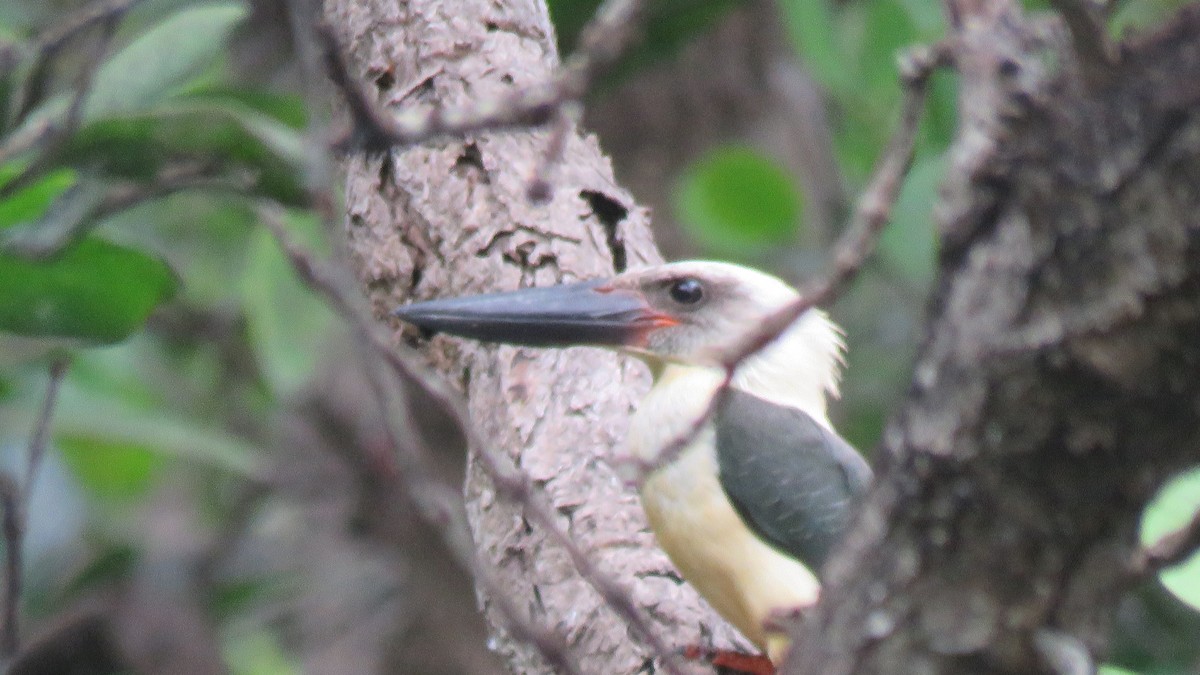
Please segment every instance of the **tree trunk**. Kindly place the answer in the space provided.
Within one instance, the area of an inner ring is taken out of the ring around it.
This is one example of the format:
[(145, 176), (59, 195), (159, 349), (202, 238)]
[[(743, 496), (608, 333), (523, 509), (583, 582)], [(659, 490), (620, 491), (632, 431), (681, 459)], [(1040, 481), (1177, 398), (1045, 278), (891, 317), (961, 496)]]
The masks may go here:
[(1128, 585), (1140, 513), (1166, 479), (1200, 460), (1200, 119), (1200, 7), (1184, 9), (1166, 28), (1126, 46), (1111, 68), (1080, 62), (1061, 27), (1049, 39), (1007, 2), (957, 2), (954, 56), (961, 78), (961, 126), (940, 210), (942, 253), (926, 335), (907, 402), (887, 430), (879, 460), (878, 482), (840, 553), (828, 568), (826, 591), (788, 670), (799, 674), (895, 673), (991, 673), (1086, 672), (1086, 656), (1103, 652), (1119, 592)]
[[(647, 213), (618, 185), (594, 138), (571, 130), (561, 160), (551, 174), (553, 198), (543, 206), (529, 203), (526, 186), (545, 154), (549, 134), (541, 130), (488, 133), (347, 161), (348, 238), (353, 260), (379, 318), (404, 301), (537, 285), (609, 275), (625, 266), (659, 261), (647, 224)], [(435, 338), (427, 351), (434, 363), (466, 392), (472, 417), (482, 435), (526, 472), (561, 516), (560, 523), (601, 568), (625, 585), (667, 642), (675, 646), (705, 640), (729, 647), (736, 637), (678, 577), (654, 543), (632, 490), (624, 486), (606, 462), (619, 446), (632, 407), (648, 385), (648, 375), (640, 365), (600, 350), (533, 351)], [(327, 14), (350, 52), (352, 69), (374, 86), (383, 102), (394, 107), (464, 105), (545, 81), (558, 62), (552, 30), (542, 0), (497, 3), (486, 0), (328, 0)], [(574, 569), (566, 554), (523, 519), (521, 506), (499, 499), (484, 472), (472, 460), (466, 480), (467, 508), (478, 548), (519, 605), (528, 609), (534, 621), (566, 637), (584, 673), (634, 673), (645, 667), (650, 654)], [(515, 673), (549, 672), (535, 650), (508, 637), (497, 614), (482, 597), (494, 644)]]

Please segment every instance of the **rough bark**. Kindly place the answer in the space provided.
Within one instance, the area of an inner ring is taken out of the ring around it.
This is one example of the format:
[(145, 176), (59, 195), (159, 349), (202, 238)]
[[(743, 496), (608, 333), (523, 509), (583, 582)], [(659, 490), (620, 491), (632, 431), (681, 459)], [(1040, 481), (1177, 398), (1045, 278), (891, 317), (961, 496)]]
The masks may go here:
[[(378, 317), (405, 300), (538, 285), (610, 274), (624, 266), (658, 261), (643, 209), (613, 180), (611, 167), (592, 137), (570, 132), (562, 160), (550, 177), (555, 190), (549, 204), (533, 206), (524, 195), (530, 178), (545, 152), (547, 134), (541, 130), (486, 134), (425, 145), (379, 157), (353, 157), (347, 165), (348, 238), (353, 260)], [(678, 578), (651, 538), (635, 497), (605, 464), (620, 441), (631, 407), (649, 383), (642, 367), (598, 350), (541, 351), (486, 347), (437, 337), (428, 348), (430, 359), (463, 388), (481, 435), (514, 460), (561, 514), (561, 524), (604, 570), (622, 580), (668, 642), (678, 646), (699, 640), (731, 645), (735, 635)], [(542, 0), (499, 3), (482, 0), (329, 0), (326, 13), (350, 51), (352, 66), (390, 106), (462, 105), (545, 80), (557, 62), (552, 31)], [(484, 472), (471, 461), (465, 494), (476, 543), (507, 589), (539, 623), (567, 636), (584, 672), (631, 673), (645, 667), (649, 655), (573, 568), (566, 555), (523, 519), (520, 506), (499, 499)], [(496, 648), (516, 673), (547, 672), (534, 650), (505, 636), (502, 623), (483, 597)]]
[(1125, 46), (1119, 63), (1098, 80), (1080, 67), (1061, 28), (1042, 43), (1029, 20), (1005, 2), (960, 3), (955, 57), (961, 74), (962, 123), (939, 215), (943, 250), (927, 329), (908, 399), (885, 434), (876, 487), (844, 546), (827, 570), (827, 588), (789, 671), (827, 675), (842, 673), (920, 673), (1061, 673), (1064, 656), (1102, 653), (1120, 591), (1126, 587), (1141, 511), (1165, 480), (1200, 458), (1200, 108), (1200, 7), (1188, 8), (1161, 30)]

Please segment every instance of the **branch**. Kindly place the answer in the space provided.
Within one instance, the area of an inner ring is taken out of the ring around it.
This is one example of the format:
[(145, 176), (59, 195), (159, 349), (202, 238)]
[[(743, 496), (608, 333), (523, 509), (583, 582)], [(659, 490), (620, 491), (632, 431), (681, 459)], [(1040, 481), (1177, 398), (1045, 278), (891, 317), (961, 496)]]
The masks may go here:
[(569, 136), (581, 116), (581, 106), (575, 101), (563, 105), (553, 119), (549, 138), (544, 152), (527, 187), (527, 198), (536, 205), (549, 202), (553, 195), (553, 187), (550, 179), (552, 171), (562, 160)]
[(19, 608), (22, 589), (23, 541), (29, 497), (48, 444), (50, 424), (57, 401), (60, 385), (69, 363), (64, 358), (51, 363), (46, 394), (30, 439), (23, 482), (19, 483), (8, 473), (0, 474), (0, 505), (3, 509), (2, 532), (5, 544), (5, 588), (3, 604), (3, 626), (0, 630), (0, 657), (6, 661), (15, 655), (19, 647)]
[[(50, 123), (44, 128), (39, 127), (25, 151), (37, 151), (37, 155), (21, 173), (0, 187), (0, 199), (7, 197), (24, 187), (46, 170), (58, 148), (76, 132), (82, 120), (82, 114), (96, 75), (112, 42), (121, 14), (103, 14), (102, 33), (92, 52), (81, 67), (74, 83), (74, 90), (66, 111), (60, 120)], [(5, 148), (4, 155), (12, 151)]]
[(1074, 49), (1086, 82), (1093, 87), (1101, 86), (1109, 80), (1120, 60), (1117, 48), (1109, 36), (1104, 16), (1105, 8), (1094, 0), (1051, 0), (1051, 4), (1058, 10), (1071, 36)]
[[(409, 405), (401, 405), (400, 420), (387, 402), (390, 397), (379, 370), (372, 368), (367, 371), (368, 381), (380, 406), (386, 436), (396, 455), (371, 458), (383, 468), (382, 473), (399, 482), (417, 505), (426, 522), (439, 533), (460, 566), (469, 573), (497, 604), (501, 614), (506, 618), (509, 630), (518, 638), (534, 646), (547, 662), (558, 672), (581, 675), (574, 658), (561, 636), (534, 623), (527, 613), (521, 610), (478, 556), (467, 525), (462, 519), (460, 491), (436, 479), (430, 467), (432, 453), (419, 434), (405, 434), (412, 442), (403, 442), (395, 426), (396, 422), (403, 421), (403, 428), (415, 429)], [(378, 348), (365, 335), (376, 332), (365, 322), (356, 326), (365, 354), (380, 355)], [(329, 290), (340, 292), (339, 288), (329, 286)], [(392, 462), (399, 459), (399, 466)]]
[[(959, 0), (950, 23), (962, 85), (959, 131), (937, 214), (944, 247), (907, 399), (884, 433), (879, 476), (838, 548), (824, 565), (822, 595), (785, 671), (811, 673), (889, 673), (897, 663), (919, 663), (929, 673), (957, 673), (972, 666), (1007, 672), (1090, 671), (1086, 652), (1102, 650), (1110, 634), (1119, 587), (1129, 581), (1127, 565), (1111, 565), (1114, 554), (1127, 558), (1139, 511), (1165, 477), (1196, 461), (1197, 410), (1173, 403), (1196, 398), (1196, 381), (1180, 377), (1181, 364), (1196, 362), (1199, 330), (1194, 285), (1200, 273), (1187, 215), (1196, 212), (1196, 193), (1165, 189), (1171, 178), (1197, 169), (1196, 118), (1162, 116), (1159, 102), (1197, 81), (1194, 48), (1200, 17), (1194, 7), (1129, 47), (1118, 75), (1102, 92), (1085, 86), (1077, 69), (1045, 67), (1064, 58), (1059, 44), (1048, 45), (1016, 8), (1000, 1)], [(1032, 324), (1116, 297), (1131, 297), (1136, 317), (1086, 341), (1059, 342), (1048, 349), (995, 358), (989, 348)], [(1099, 189), (1093, 177), (1125, 164), (1125, 157), (1147, 157), (1118, 192)], [(1180, 94), (1167, 110), (1189, 111), (1190, 100)], [(1164, 236), (1172, 239), (1160, 249), (1143, 245)], [(1153, 457), (1143, 453), (1145, 438), (1153, 439)]]
[(3, 626), (0, 632), (0, 660), (7, 662), (16, 655), (19, 648), (19, 608), (22, 583), (24, 516), (22, 502), (21, 488), (8, 473), (0, 473), (0, 503), (3, 509), (2, 533), (5, 541), (5, 581), (3, 615)]
[(1132, 573), (1136, 576), (1149, 576), (1183, 563), (1200, 550), (1200, 511), (1197, 511), (1188, 524), (1162, 537), (1154, 544), (1141, 550), (1134, 560)]
[(216, 167), (203, 164), (166, 166), (153, 181), (147, 183), (131, 181), (110, 182), (98, 179), (85, 178), (65, 192), (37, 222), (27, 227), (13, 228), (0, 234), (0, 251), (34, 259), (47, 259), (77, 241), (105, 217), (155, 199), (186, 190), (217, 190), (244, 195), (255, 185), (255, 178), (247, 172), (235, 172), (229, 177), (212, 175)]
[[(440, 406), (452, 414), (496, 485), (499, 494), (521, 505), (530, 520), (543, 527), (568, 554), (581, 575), (663, 660), (668, 673), (680, 673), (672, 653), (651, 628), (625, 589), (595, 566), (587, 555), (559, 526), (550, 508), (537, 498), (529, 478), (492, 450), (475, 430), (459, 397), (443, 382), (397, 352), (361, 313), (350, 298), (324, 269), (291, 239), (276, 207), (263, 205), (258, 211), (302, 281), (325, 298), (333, 309), (343, 316), (372, 350), (382, 358), (396, 375), (428, 392)], [(464, 566), (475, 573), (478, 581), (498, 602), (498, 606), (513, 632), (531, 642), (550, 663), (563, 666), (565, 648), (522, 616), (506, 593), (477, 560), (473, 548), (466, 554), (460, 541), (470, 541), (469, 534), (462, 538), (444, 533), (453, 516), (445, 510), (445, 500), (430, 500), (417, 480), (408, 486), (415, 499), (423, 506), (422, 516), (441, 528), (451, 548), (457, 552)], [(413, 473), (401, 471), (402, 480), (411, 480)], [(411, 454), (406, 461), (424, 461)]]
[(1096, 667), (1086, 645), (1078, 638), (1066, 632), (1046, 628), (1037, 631), (1034, 637), (1034, 647), (1045, 666), (1058, 675), (1093, 675), (1096, 671)]
[(732, 350), (721, 358), (724, 378), (705, 410), (684, 432), (662, 448), (651, 461), (629, 457), (620, 458), (622, 475), (639, 486), (656, 470), (670, 463), (693, 441), (725, 399), (734, 373), (742, 361), (767, 346), (812, 308), (833, 300), (852, 282), (875, 249), (880, 235), (887, 223), (913, 156), (916, 134), (923, 114), (929, 78), (935, 68), (948, 62), (949, 48), (942, 44), (915, 48), (900, 59), (901, 74), (905, 83), (905, 98), (899, 123), (858, 203), (852, 219), (834, 248), (832, 265), (824, 274), (801, 290), (799, 298), (776, 312), (752, 331), (745, 334)]
[(47, 390), (28, 449), (26, 471), (22, 487), (23, 497), (23, 506), (27, 506), (30, 492), (48, 446), (50, 424), (57, 401), (61, 383), (69, 365), (68, 359), (61, 358), (54, 361), (50, 366)]
[[(144, 0), (98, 0), (66, 16), (58, 23), (44, 30), (34, 41), (38, 59), (31, 68), (14, 119), (20, 121), (43, 97), (43, 90), (53, 61), (63, 46), (83, 32), (98, 23), (116, 23), (131, 9)], [(94, 68), (99, 66), (99, 61), (92, 61), (89, 65)]]
[(0, 148), (0, 164), (6, 164), (13, 158), (23, 154), (44, 143), (46, 138), (52, 131), (53, 126), (50, 120), (46, 119), (34, 124), (23, 125), (14, 133), (4, 138)]
[(567, 104), (582, 99), (595, 77), (617, 59), (631, 43), (644, 10), (643, 0), (606, 0), (582, 32), (578, 51), (571, 55), (548, 82), (495, 98), (476, 101), (473, 105), (460, 107), (438, 107), (427, 110), (408, 108), (394, 113), (371, 99), (351, 74), (342, 50), (329, 25), (318, 26), (317, 36), (323, 45), (329, 76), (346, 101), (351, 117), (351, 130), (334, 145), (341, 151), (357, 150), (379, 152), (398, 146), (406, 146), (443, 136), (458, 136), (486, 130), (499, 130), (542, 126), (554, 120)]

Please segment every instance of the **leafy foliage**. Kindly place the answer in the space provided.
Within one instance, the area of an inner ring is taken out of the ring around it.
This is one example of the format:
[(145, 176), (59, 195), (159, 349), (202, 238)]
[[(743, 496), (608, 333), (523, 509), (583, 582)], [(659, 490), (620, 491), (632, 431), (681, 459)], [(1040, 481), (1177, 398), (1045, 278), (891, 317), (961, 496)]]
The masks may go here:
[[(1193, 470), (1167, 485), (1147, 511), (1143, 521), (1142, 539), (1145, 544), (1152, 544), (1163, 536), (1187, 525), (1200, 510), (1200, 470)], [(1200, 555), (1193, 555), (1190, 560), (1179, 566), (1166, 570), (1161, 576), (1163, 583), (1180, 598), (1200, 610)]]
[[(270, 20), (253, 17), (244, 3), (149, 0), (125, 17), (107, 53), (91, 59), (100, 31), (94, 28), (49, 57), (37, 45), (38, 32), (60, 19), (59, 4), (18, 0), (0, 3), (0, 458), (20, 461), (46, 380), (41, 363), (48, 352), (72, 351), (73, 365), (62, 392), (48, 464), (69, 477), (61, 487), (39, 484), (47, 498), (86, 522), (83, 532), (68, 531), (69, 550), (30, 547), (30, 620), (47, 624), (86, 597), (126, 585), (139, 569), (162, 561), (155, 519), (187, 516), (186, 527), (208, 535), (240, 522), (253, 536), (231, 570), (214, 576), (209, 601), (226, 665), (234, 673), (299, 673), (287, 627), (266, 617), (297, 610), (290, 573), (305, 557), (277, 539), (281, 530), (307, 532), (303, 515), (280, 494), (248, 508), (239, 495), (258, 493), (270, 466), (288, 466), (301, 452), (289, 446), (295, 408), (314, 394), (316, 373), (339, 361), (345, 338), (325, 304), (298, 282), (250, 207), (260, 199), (284, 204), (289, 229), (311, 249), (327, 252), (319, 214), (306, 189), (315, 174), (307, 125), (321, 112), (306, 109), (298, 93), (253, 83), (290, 78), (256, 71), (259, 62), (237, 48), (263, 39)], [(934, 78), (922, 143), (874, 267), (835, 309), (851, 343), (845, 400), (836, 409), (838, 426), (858, 447), (874, 447), (893, 401), (905, 387), (925, 290), (935, 274), (937, 238), (931, 213), (955, 124), (954, 76), (938, 75)], [(933, 41), (944, 32), (939, 5), (921, 0), (777, 0), (788, 41), (826, 93), (837, 161), (852, 196), (861, 188), (894, 123), (899, 91), (894, 56), (908, 44)], [(774, 264), (785, 277), (811, 271), (828, 246), (804, 220), (806, 187), (765, 149), (741, 141), (710, 148), (677, 176), (663, 176), (676, 189), (673, 204), (687, 246), (705, 255)], [(741, 4), (734, 0), (663, 0), (652, 4), (642, 43), (595, 95), (671, 58)], [(1171, 487), (1146, 515), (1146, 541), (1181, 523), (1200, 502), (1200, 473)], [(600, 0), (549, 0), (559, 42), (569, 52)], [(1200, 604), (1200, 562), (1163, 575), (1178, 596)], [(1148, 24), (1176, 1), (1122, 4), (1114, 25)], [(30, 533), (63, 532), (69, 517), (32, 508)], [(76, 84), (87, 68), (95, 68), (87, 96), (77, 100)]]
[[(39, 364), (46, 354), (73, 351), (73, 363), (56, 410), (49, 470), (70, 476), (69, 482), (38, 481), (33, 506), (46, 490), (68, 490), (54, 499), (64, 508), (90, 503), (86, 538), (78, 532), (69, 552), (41, 550), (35, 541), (71, 520), (31, 506), (28, 553), (39, 574), (30, 577), (30, 612), (52, 616), (86, 595), (128, 579), (144, 561), (149, 544), (142, 533), (126, 525), (131, 514), (144, 514), (166, 484), (185, 484), (201, 494), (187, 510), (226, 520), (229, 506), (203, 495), (208, 491), (260, 480), (264, 470), (262, 438), (231, 420), (243, 414), (267, 419), (281, 397), (300, 390), (315, 368), (330, 325), (330, 312), (297, 283), (247, 209), (249, 201), (268, 198), (297, 208), (294, 223), (319, 240), (304, 185), (308, 171), (304, 137), (309, 115), (296, 94), (237, 84), (227, 61), (232, 38), (250, 14), (244, 3), (151, 1), (128, 18), (100, 59), (87, 60), (103, 31), (87, 28), (54, 53), (41, 51), (37, 42), (38, 3), (20, 3), (28, 13), (0, 12), (0, 21), (20, 15), (30, 26), (0, 26), (0, 58), (16, 58), (15, 68), (0, 67), (0, 272), (1, 455), (20, 457), (45, 381)], [(230, 636), (227, 658), (236, 673), (291, 672), (270, 628)], [(85, 97), (75, 89), (94, 68)], [(242, 593), (261, 600), (261, 590)], [(46, 25), (63, 17), (45, 15)]]
[(97, 71), (94, 84), (84, 108), (84, 120), (89, 121), (142, 111), (191, 86), (210, 69), (223, 50), (234, 28), (246, 18), (247, 10), (241, 3), (231, 2), (201, 5), (180, 10), (139, 35), (130, 43), (107, 60)]
[(170, 269), (162, 262), (137, 250), (117, 245), (96, 237), (90, 237), (46, 261), (32, 261), (13, 254), (0, 254), (0, 330), (26, 335), (70, 337), (99, 342), (110, 342), (123, 339), (140, 326), (153, 308), (175, 292), (176, 281)]
[(800, 219), (802, 205), (801, 196), (786, 171), (757, 151), (743, 146), (728, 146), (714, 150), (693, 164), (684, 175), (677, 196), (677, 206), (682, 222), (697, 241), (711, 250), (736, 255), (750, 254), (786, 244), (793, 239)]

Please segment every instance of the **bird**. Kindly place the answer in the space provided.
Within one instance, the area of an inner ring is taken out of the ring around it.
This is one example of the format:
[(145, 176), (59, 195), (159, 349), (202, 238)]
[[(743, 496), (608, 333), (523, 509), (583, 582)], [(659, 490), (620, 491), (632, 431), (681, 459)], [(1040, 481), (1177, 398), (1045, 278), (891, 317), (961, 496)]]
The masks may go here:
[[(548, 348), (582, 345), (611, 348), (643, 360), (650, 369), (654, 383), (631, 417), (624, 451), (651, 471), (640, 486), (640, 500), (658, 543), (683, 576), (725, 618), (779, 665), (790, 644), (784, 632), (769, 628), (772, 617), (813, 605), (819, 596), (821, 569), (871, 482), (873, 472), (864, 458), (833, 429), (827, 414), (827, 401), (838, 396), (844, 357), (843, 334), (822, 309), (810, 309), (763, 348), (738, 362), (716, 407), (712, 405), (726, 380), (725, 362), (764, 321), (799, 298), (798, 291), (773, 275), (732, 263), (693, 260), (630, 269), (612, 277), (551, 286), (411, 303), (392, 312), (426, 334), (443, 333), (482, 341)], [(682, 449), (661, 457), (662, 450), (690, 432), (712, 407), (712, 413)]]

